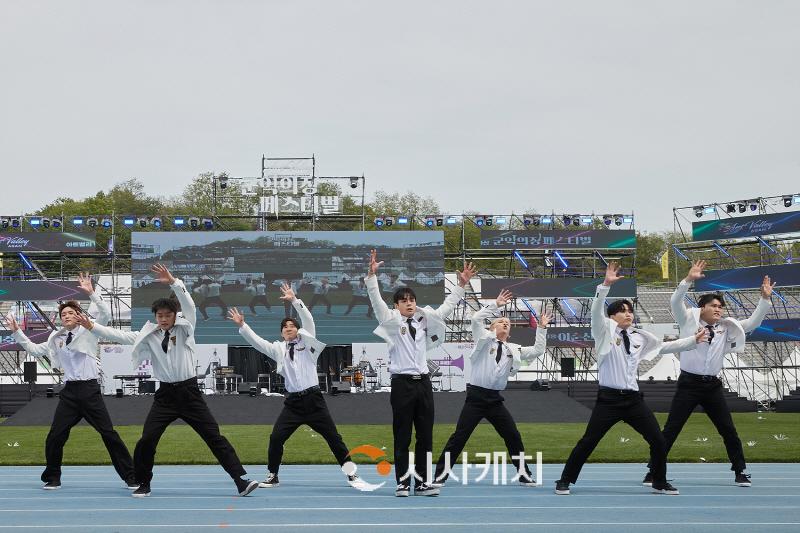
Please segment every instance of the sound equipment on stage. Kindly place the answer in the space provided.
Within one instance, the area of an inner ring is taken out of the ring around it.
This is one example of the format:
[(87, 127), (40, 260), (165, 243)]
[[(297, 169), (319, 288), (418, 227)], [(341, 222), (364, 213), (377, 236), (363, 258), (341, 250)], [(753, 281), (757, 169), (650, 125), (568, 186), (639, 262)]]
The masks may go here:
[[(138, 375), (114, 375), (113, 379), (120, 380), (120, 386), (116, 390), (116, 397), (121, 398), (124, 394), (125, 390), (129, 390), (129, 394), (155, 393), (155, 382), (147, 382), (153, 376), (145, 374), (140, 374)], [(148, 392), (142, 392), (143, 384), (145, 383), (149, 383), (152, 385), (143, 385)], [(152, 392), (148, 391), (152, 386)]]
[(258, 393), (258, 391), (257, 387), (253, 387), (255, 386), (249, 388), (249, 396), (252, 397), (256, 397)]
[(575, 357), (562, 357), (560, 363), (561, 361), (561, 377), (571, 378), (575, 376)]
[(55, 394), (54, 393), (54, 388), (52, 387), (48, 387), (46, 390), (46, 397), (49, 398), (53, 398)]
[(117, 388), (116, 390), (115, 397), (118, 398), (122, 398), (123, 396), (123, 389), (121, 388)]
[(35, 383), (37, 380), (37, 361), (24, 361), (24, 381), (28, 383)]
[(250, 382), (238, 382), (237, 387), (237, 392), (240, 394), (249, 394), (251, 389), (256, 389), (256, 383)]
[(139, 394), (155, 394), (155, 381), (147, 381), (144, 380), (140, 381), (139, 380), (138, 391)]

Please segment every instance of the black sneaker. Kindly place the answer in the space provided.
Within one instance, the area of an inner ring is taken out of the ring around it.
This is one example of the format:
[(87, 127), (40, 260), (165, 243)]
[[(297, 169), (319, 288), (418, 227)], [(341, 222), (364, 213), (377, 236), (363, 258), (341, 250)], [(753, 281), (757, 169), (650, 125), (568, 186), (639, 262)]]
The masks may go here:
[(126, 488), (130, 490), (135, 490), (139, 488), (140, 484), (133, 479), (130, 479), (126, 481)]
[(60, 489), (61, 485), (60, 480), (53, 480), (45, 483), (45, 484), (42, 488), (45, 490), (55, 490)]
[(667, 481), (661, 483), (653, 482), (652, 485), (653, 492), (662, 494), (673, 495), (679, 495), (678, 489), (673, 486)]
[(132, 496), (137, 498), (141, 498), (145, 497), (150, 496), (151, 492), (149, 484), (141, 483), (137, 489), (132, 492)]
[(438, 496), (440, 493), (440, 489), (432, 486), (431, 484), (426, 483), (422, 483), (422, 484), (415, 486), (414, 493), (415, 496)]
[(742, 472), (736, 472), (735, 477), (735, 485), (742, 487), (750, 487), (752, 483), (751, 484), (750, 478), (751, 476)]
[(536, 481), (531, 473), (520, 474), (518, 482), (520, 485), (525, 486), (534, 487), (538, 485)]
[(259, 488), (273, 488), (279, 486), (279, 482), (278, 475), (269, 472), (265, 480), (259, 483)]
[(651, 487), (653, 482), (653, 477), (652, 473), (648, 471), (642, 482), (642, 485), (645, 486)]
[(410, 485), (408, 485), (403, 483), (399, 483), (396, 488), (395, 495), (397, 497), (408, 497), (410, 493)]
[(254, 480), (252, 481), (248, 479), (236, 478), (235, 482), (239, 496), (243, 497), (248, 495), (252, 492), (259, 487), (259, 482)]
[(570, 483), (567, 481), (562, 480), (558, 480), (556, 483), (555, 494), (560, 495), (570, 495), (570, 491), (569, 487)]

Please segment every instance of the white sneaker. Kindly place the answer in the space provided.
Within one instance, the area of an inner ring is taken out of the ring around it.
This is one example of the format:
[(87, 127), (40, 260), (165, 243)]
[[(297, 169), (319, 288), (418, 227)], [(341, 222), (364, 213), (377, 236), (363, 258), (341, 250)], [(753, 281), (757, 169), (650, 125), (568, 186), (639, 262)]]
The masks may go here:
[(398, 484), (395, 492), (395, 496), (400, 497), (408, 497), (410, 493), (410, 486), (402, 483), (401, 483), (399, 484)]
[(356, 489), (360, 491), (366, 491), (368, 487), (366, 486), (369, 485), (356, 474), (347, 476), (347, 481), (349, 485)]
[(427, 483), (423, 483), (416, 486), (414, 490), (414, 496), (438, 496), (440, 493), (440, 489), (432, 486), (432, 485)]

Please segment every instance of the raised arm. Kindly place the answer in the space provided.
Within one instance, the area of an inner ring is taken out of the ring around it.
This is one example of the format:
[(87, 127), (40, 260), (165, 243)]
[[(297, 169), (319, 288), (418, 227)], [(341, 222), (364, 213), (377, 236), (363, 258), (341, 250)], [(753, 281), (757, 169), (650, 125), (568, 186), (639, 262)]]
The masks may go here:
[(239, 333), (249, 344), (259, 351), (277, 362), (281, 355), (279, 350), (272, 344), (256, 334), (244, 321), (244, 317), (236, 307), (229, 309), (228, 315), (228, 319), (232, 320), (235, 324), (239, 326)]
[(286, 284), (282, 284), (281, 290), (283, 294), (280, 299), (285, 301), (289, 301), (297, 312), (303, 328), (313, 337), (316, 337), (315, 328), (315, 323), (312, 315), (308, 309), (300, 299), (296, 298), (296, 296), (290, 285)]
[(679, 284), (671, 296), (670, 301), (670, 305), (672, 313), (679, 325), (684, 323), (689, 317), (689, 311), (686, 305), (685, 298), (691, 284), (695, 281), (704, 277), (703, 271), (706, 265), (706, 261), (702, 260), (693, 262), (687, 275)]
[(87, 272), (85, 273), (81, 272), (78, 277), (79, 287), (88, 294), (91, 303), (95, 305), (97, 309), (96, 316), (96, 321), (104, 325), (111, 321), (111, 308), (95, 291), (90, 274)]
[(469, 281), (475, 274), (477, 270), (474, 264), (465, 262), (463, 270), (457, 272), (458, 280), (457, 286), (453, 288), (443, 303), (435, 311), (443, 321), (454, 311), (456, 307), (465, 295), (465, 288)]
[(742, 327), (748, 333), (758, 328), (772, 307), (771, 298), (776, 283), (771, 283), (769, 276), (765, 276), (762, 282), (761, 291), (761, 297), (757, 306), (752, 315), (747, 319), (739, 321)]
[(536, 331), (536, 339), (533, 346), (522, 347), (521, 352), (521, 359), (524, 361), (529, 363), (541, 356), (545, 353), (547, 342), (547, 327), (554, 317), (548, 313), (543, 313), (539, 322), (539, 326)]
[[(620, 266), (615, 262), (611, 262), (607, 267), (603, 283), (597, 287), (596, 294), (591, 307), (591, 332), (592, 336), (595, 341), (595, 347), (604, 346), (609, 342), (607, 322), (609, 320), (606, 315), (605, 301), (612, 285), (624, 277), (619, 274)], [(598, 364), (603, 360), (605, 351), (602, 352), (596, 348), (596, 352), (598, 355)]]
[(384, 262), (377, 262), (377, 254), (375, 249), (371, 250), (369, 272), (365, 279), (368, 295), (377, 319), (381, 323), (386, 321), (391, 317), (391, 313), (388, 307), (381, 297), (379, 284), (376, 275), (379, 268)]
[(174, 277), (166, 266), (162, 264), (155, 264), (151, 269), (157, 276), (158, 281), (165, 284), (168, 284), (173, 291), (180, 304), (183, 316), (191, 325), (193, 329), (196, 327), (196, 308), (192, 298), (182, 281)]

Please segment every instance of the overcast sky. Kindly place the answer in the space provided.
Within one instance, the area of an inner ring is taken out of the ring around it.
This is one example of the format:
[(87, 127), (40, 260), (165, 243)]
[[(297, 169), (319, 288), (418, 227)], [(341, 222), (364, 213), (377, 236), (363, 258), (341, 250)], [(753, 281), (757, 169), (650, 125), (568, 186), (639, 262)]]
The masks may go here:
[(31, 211), (60, 196), (84, 197), (133, 176), (142, 180), (152, 194), (175, 195), (200, 171), (227, 171), (233, 175), (258, 175), (261, 156), (317, 156), (318, 175), (366, 174), (368, 192), (410, 190), (434, 197), (447, 212), (636, 212), (638, 229), (657, 230), (672, 228), (672, 207), (800, 192), (800, 1), (463, 1), (131, 1), (0, 1), (0, 168), (3, 173), (0, 215)]

